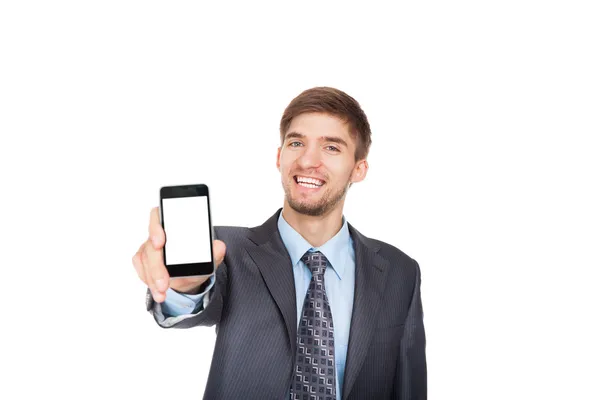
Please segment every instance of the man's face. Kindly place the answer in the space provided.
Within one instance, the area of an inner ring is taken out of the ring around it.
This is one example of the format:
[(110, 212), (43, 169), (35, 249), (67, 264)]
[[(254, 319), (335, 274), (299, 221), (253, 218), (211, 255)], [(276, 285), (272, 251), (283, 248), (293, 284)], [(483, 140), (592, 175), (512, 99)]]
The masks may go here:
[(328, 213), (337, 206), (342, 207), (345, 196), (351, 182), (357, 182), (364, 179), (368, 166), (365, 159), (355, 162), (354, 156), (356, 145), (349, 132), (347, 125), (336, 117), (321, 113), (306, 113), (298, 116), (293, 119), (284, 139), (282, 146), (278, 150), (277, 167), (280, 171), (286, 199), (292, 209), (301, 214), (316, 216), (320, 216)]

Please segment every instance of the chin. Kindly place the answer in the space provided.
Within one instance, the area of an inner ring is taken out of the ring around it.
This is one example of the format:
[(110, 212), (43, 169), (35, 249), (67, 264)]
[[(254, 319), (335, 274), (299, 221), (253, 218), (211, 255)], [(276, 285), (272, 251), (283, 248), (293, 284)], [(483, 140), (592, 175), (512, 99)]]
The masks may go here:
[(287, 201), (291, 209), (295, 211), (300, 214), (310, 216), (321, 216), (327, 213), (332, 207), (330, 203), (314, 202), (296, 201), (292, 199), (288, 198)]
[(321, 216), (324, 214), (324, 210), (322, 208), (318, 207), (308, 207), (303, 205), (299, 206), (298, 206), (294, 204), (289, 204), (292, 209), (300, 214), (310, 216)]

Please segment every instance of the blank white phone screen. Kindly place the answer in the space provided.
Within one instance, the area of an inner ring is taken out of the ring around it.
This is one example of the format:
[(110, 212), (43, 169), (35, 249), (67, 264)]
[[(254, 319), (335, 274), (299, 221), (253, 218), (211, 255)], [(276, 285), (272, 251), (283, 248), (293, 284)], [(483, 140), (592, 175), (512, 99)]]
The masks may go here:
[(170, 265), (211, 262), (210, 227), (208, 213), (208, 201), (206, 196), (197, 196), (195, 197), (171, 198), (162, 198), (162, 211), (166, 238), (165, 251), (165, 260), (167, 265)]

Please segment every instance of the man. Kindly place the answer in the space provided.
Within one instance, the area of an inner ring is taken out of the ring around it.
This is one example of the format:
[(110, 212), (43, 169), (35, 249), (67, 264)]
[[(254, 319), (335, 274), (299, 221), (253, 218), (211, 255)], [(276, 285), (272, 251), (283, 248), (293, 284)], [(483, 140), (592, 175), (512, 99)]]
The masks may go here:
[(370, 125), (358, 102), (344, 92), (327, 86), (305, 90), (287, 106), (280, 124), (281, 145), (277, 152), (277, 164), (285, 194), (284, 205), (260, 227), (215, 227), (214, 256), (218, 267), (214, 276), (170, 280), (162, 261), (162, 249), (166, 239), (155, 207), (151, 212), (150, 237), (134, 256), (133, 263), (141, 279), (148, 285), (147, 308), (162, 328), (185, 328), (216, 325), (217, 333), (214, 353), (204, 397), (208, 399), (403, 399), (426, 399), (425, 337), (420, 292), (420, 271), (417, 262), (393, 246), (364, 236), (345, 220), (343, 210), (346, 194), (351, 185), (364, 179), (368, 170), (367, 156), (371, 142)]

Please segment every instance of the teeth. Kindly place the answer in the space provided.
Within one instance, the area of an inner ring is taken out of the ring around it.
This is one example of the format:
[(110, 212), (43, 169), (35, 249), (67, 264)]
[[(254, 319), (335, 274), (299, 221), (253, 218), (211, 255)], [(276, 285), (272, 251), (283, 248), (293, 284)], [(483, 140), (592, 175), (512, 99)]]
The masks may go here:
[(298, 184), (304, 187), (313, 188), (318, 188), (321, 187), (313, 184), (309, 184), (301, 182), (298, 183)]
[(297, 180), (299, 184), (300, 182), (314, 185), (318, 187), (323, 185), (323, 182), (317, 179), (311, 178), (297, 176)]

